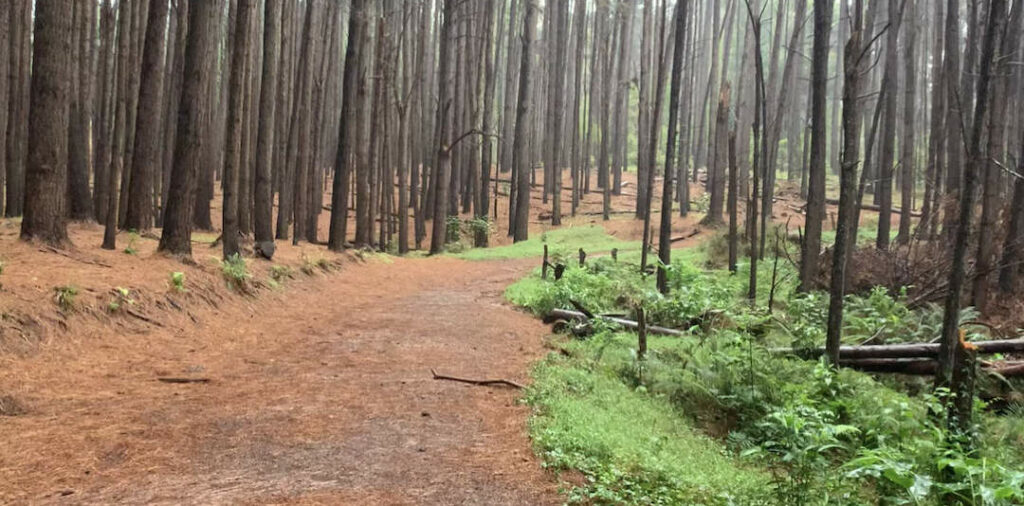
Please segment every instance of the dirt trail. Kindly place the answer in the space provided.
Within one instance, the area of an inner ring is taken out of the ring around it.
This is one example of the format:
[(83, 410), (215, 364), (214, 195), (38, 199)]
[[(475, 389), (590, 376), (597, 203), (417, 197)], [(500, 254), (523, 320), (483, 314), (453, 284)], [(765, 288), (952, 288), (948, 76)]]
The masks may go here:
[[(533, 318), (510, 307), (502, 299), (503, 288), (533, 267), (535, 261), (468, 262), (447, 258), (375, 260), (228, 309), (183, 332), (158, 330), (147, 335), (90, 336), (73, 345), (5, 365), (0, 381), (28, 400), (27, 414), (0, 419), (0, 503), (108, 504), (113, 503), (214, 504), (544, 504), (561, 502), (554, 478), (541, 469), (524, 430), (528, 409), (518, 403), (519, 391), (432, 380), (430, 368), (446, 374), (527, 381), (529, 364), (543, 354), (541, 339), (547, 329)], [(158, 376), (207, 377), (208, 384), (168, 384), (155, 381)]]

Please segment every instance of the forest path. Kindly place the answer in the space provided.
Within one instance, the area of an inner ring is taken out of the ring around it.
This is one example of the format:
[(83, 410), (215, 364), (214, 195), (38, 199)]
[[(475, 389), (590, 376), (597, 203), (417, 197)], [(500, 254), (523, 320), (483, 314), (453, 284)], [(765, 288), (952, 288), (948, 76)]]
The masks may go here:
[[(555, 480), (544, 472), (531, 450), (525, 424), (529, 409), (518, 402), (521, 392), (509, 388), (476, 386), (432, 379), (430, 370), (457, 376), (527, 381), (529, 364), (544, 354), (541, 337), (549, 331), (537, 320), (503, 302), (503, 289), (536, 265), (535, 259), (477, 263), (442, 257), (425, 259), (378, 259), (259, 298), (243, 309), (228, 309), (183, 332), (163, 331), (80, 346), (73, 354), (45, 359), (65, 361), (62, 374), (31, 375), (31, 361), (24, 365), (23, 388), (40, 392), (29, 413), (0, 422), (0, 502), (76, 504), (145, 503), (180, 504), (560, 504)], [(169, 384), (156, 381), (157, 376), (203, 376), (212, 380), (204, 384)]]

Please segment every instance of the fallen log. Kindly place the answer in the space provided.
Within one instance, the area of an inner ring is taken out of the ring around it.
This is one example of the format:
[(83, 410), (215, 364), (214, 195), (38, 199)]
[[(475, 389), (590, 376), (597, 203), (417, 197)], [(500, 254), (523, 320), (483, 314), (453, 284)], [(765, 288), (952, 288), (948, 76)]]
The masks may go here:
[[(866, 210), (878, 212), (880, 211), (880, 206), (872, 204), (865, 204), (867, 203), (861, 205), (861, 209)], [(830, 205), (839, 205), (839, 199), (826, 199), (826, 203)], [(896, 214), (902, 214), (902, 209), (893, 207), (891, 209), (891, 213)], [(911, 217), (918, 218), (922, 217), (921, 212), (911, 211)]]
[[(908, 344), (857, 346), (846, 346), (840, 347), (840, 359), (899, 358), (932, 358), (938, 356), (940, 345), (936, 343), (914, 343)], [(975, 341), (969, 343), (976, 347), (979, 354), (1024, 352), (1024, 339), (1005, 340)], [(822, 348), (802, 350), (791, 348), (774, 348), (769, 351), (774, 354), (795, 354), (800, 356), (813, 357), (823, 355), (826, 351)]]
[[(584, 323), (590, 320), (585, 314), (581, 312), (561, 309), (554, 309), (548, 315), (548, 320), (576, 320)], [(656, 326), (648, 325), (646, 328), (647, 333), (651, 334), (680, 337), (686, 334), (679, 330)], [(638, 330), (639, 326), (638, 322), (622, 318), (601, 316), (596, 316), (595, 319), (600, 319), (611, 322), (632, 330)]]
[(936, 360), (925, 358), (913, 358), (909, 359), (901, 358), (896, 359), (886, 358), (875, 358), (871, 359), (858, 359), (840, 360), (840, 366), (865, 372), (880, 373), (894, 373), (916, 375), (932, 375), (936, 372), (938, 365)]
[(486, 386), (503, 385), (518, 389), (523, 389), (524, 386), (508, 380), (503, 379), (481, 380), (463, 378), (438, 374), (432, 369), (430, 369), (434, 380), (445, 380), (458, 382), (481, 386)]
[[(840, 366), (866, 372), (879, 373), (891, 373), (913, 375), (934, 375), (938, 369), (938, 361), (933, 359), (914, 358), (910, 359), (883, 359), (860, 359), (840, 360)], [(997, 374), (1006, 377), (1019, 377), (1024, 376), (1024, 362), (995, 362), (981, 361), (981, 371)]]
[(693, 237), (699, 235), (701, 231), (699, 228), (697, 228), (686, 234), (679, 236), (673, 237), (670, 239), (670, 243), (680, 242)]

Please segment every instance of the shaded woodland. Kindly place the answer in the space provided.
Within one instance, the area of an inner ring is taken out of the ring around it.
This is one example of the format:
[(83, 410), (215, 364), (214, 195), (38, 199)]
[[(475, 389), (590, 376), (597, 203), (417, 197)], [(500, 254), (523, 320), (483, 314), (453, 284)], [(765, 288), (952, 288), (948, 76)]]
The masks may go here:
[[(854, 274), (895, 290), (912, 285), (915, 301), (944, 303), (937, 382), (955, 387), (972, 354), (959, 337), (959, 309), (970, 304), (984, 315), (1006, 311), (1019, 296), (1024, 230), (1024, 134), (1021, 51), (1024, 3), (1019, 0), (280, 0), (9, 0), (0, 4), (0, 213), (21, 220), (21, 237), (61, 248), (117, 248), (117, 231), (158, 232), (163, 253), (189, 257), (193, 230), (219, 230), (225, 259), (241, 254), (272, 258), (275, 241), (322, 243), (332, 250), (366, 248), (402, 254), (415, 250), (443, 253), (453, 228), (468, 223), (478, 248), (500, 235), (528, 240), (531, 199), (541, 199), (552, 227), (578, 212), (581, 196), (597, 191), (603, 198), (602, 220), (612, 219), (612, 196), (636, 193), (632, 217), (645, 223), (642, 269), (654, 264), (660, 291), (666, 292), (673, 217), (697, 212), (706, 227), (728, 227), (730, 267), (750, 262), (750, 294), (756, 294), (756, 263), (766, 256), (781, 189), (794, 189), (800, 196), (796, 217), (800, 287), (830, 290), (827, 355), (838, 364), (844, 294), (864, 288), (850, 280)], [(98, 221), (105, 229), (102, 244), (70, 244), (68, 221)], [(873, 244), (856, 243), (866, 212), (878, 218)], [(823, 228), (835, 229), (835, 241), (823, 241)]]

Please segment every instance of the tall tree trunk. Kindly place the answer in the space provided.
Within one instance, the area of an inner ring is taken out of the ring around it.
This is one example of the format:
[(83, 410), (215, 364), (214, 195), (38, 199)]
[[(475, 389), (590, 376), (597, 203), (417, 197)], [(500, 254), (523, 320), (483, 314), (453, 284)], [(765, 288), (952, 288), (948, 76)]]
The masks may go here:
[[(448, 120), (448, 112), (452, 102), (450, 67), (454, 54), (452, 47), (455, 20), (453, 18), (457, 7), (454, 0), (442, 0), (443, 4), (439, 54), (440, 62), (438, 76), (438, 95), (439, 99), (436, 126), (436, 139), (435, 176), (433, 184), (435, 189), (430, 254), (437, 254), (443, 251), (446, 240), (448, 209), (449, 204), (447, 193), (449, 191), (451, 167), (451, 124)], [(529, 55), (529, 51), (524, 48), (524, 54)]]
[(38, 2), (35, 14), (33, 64), (28, 127), (29, 155), (27, 164), (25, 213), (21, 228), (21, 239), (26, 240), (39, 240), (60, 247), (69, 243), (66, 227), (65, 203), (68, 156), (69, 92), (72, 40), (72, 3), (54, 0)]
[(855, 246), (852, 242), (856, 238), (850, 235), (850, 226), (856, 214), (854, 208), (858, 194), (857, 181), (857, 166), (860, 162), (859, 157), (861, 122), (862, 115), (859, 109), (861, 80), (863, 73), (862, 54), (863, 23), (862, 18), (863, 9), (862, 0), (857, 0), (852, 15), (854, 19), (850, 37), (846, 44), (844, 52), (843, 113), (843, 147), (841, 161), (840, 199), (831, 269), (830, 292), (826, 338), (826, 354), (832, 365), (838, 365), (842, 333), (843, 310), (848, 256), (847, 251)]
[(10, 2), (0, 2), (0, 216), (4, 216), (7, 168), (6, 143), (8, 132), (8, 114), (9, 110), (11, 83), (10, 75), (13, 73), (11, 67), (11, 29), (13, 22), (12, 18), (14, 11)]
[(801, 251), (800, 287), (803, 291), (810, 290), (818, 271), (818, 262), (821, 249), (822, 222), (825, 216), (825, 182), (827, 137), (826, 132), (826, 92), (829, 49), (828, 44), (832, 18), (832, 0), (814, 0), (814, 38), (812, 54), (812, 80), (811, 135), (810, 160), (805, 231)]
[(633, 36), (634, 15), (636, 8), (636, 0), (623, 0), (625, 4), (625, 11), (622, 15), (621, 35), (619, 50), (617, 76), (614, 82), (616, 92), (613, 121), (613, 134), (615, 141), (612, 147), (612, 194), (620, 196), (622, 184), (622, 172), (626, 163), (626, 146), (628, 139), (625, 131), (627, 106), (629, 93), (629, 65)]
[[(965, 279), (967, 250), (973, 210), (973, 202), (979, 174), (987, 163), (980, 148), (988, 102), (992, 63), (996, 52), (996, 42), (1006, 20), (1006, 0), (992, 0), (981, 54), (980, 71), (976, 93), (975, 105), (967, 147), (969, 165), (964, 172), (964, 187), (959, 199), (960, 211), (956, 229), (948, 291), (945, 302), (939, 357), (939, 369), (936, 375), (937, 386), (950, 386), (957, 396), (960, 385), (950, 383), (962, 354), (957, 352), (959, 336), (960, 298)], [(962, 423), (965, 413), (959, 413)], [(951, 4), (954, 11), (956, 6)]]
[(6, 158), (6, 203), (5, 216), (12, 217), (23, 215), (26, 177), (25, 168), (27, 155), (26, 146), (28, 122), (29, 86), (32, 51), (31, 37), (32, 33), (32, 0), (13, 0), (11, 8), (11, 35), (10, 42), (11, 60), (10, 65), (11, 71), (8, 103), (9, 107)]
[(536, 24), (535, 17), (537, 7), (528, 1), (524, 6), (526, 12), (523, 27), (521, 58), (515, 127), (513, 146), (512, 163), (517, 176), (516, 200), (514, 207), (515, 224), (514, 237), (515, 242), (523, 241), (528, 239), (528, 232), (530, 207), (529, 156), (527, 152), (529, 113), (529, 104), (531, 89), (531, 71), (530, 56), (531, 44), (536, 35)]
[(164, 70), (164, 52), (167, 39), (165, 35), (169, 3), (162, 0), (154, 0), (150, 3), (146, 28), (145, 43), (142, 59), (142, 67), (134, 143), (132, 171), (127, 199), (127, 210), (123, 227), (127, 229), (145, 230), (153, 226), (152, 196), (153, 169), (158, 166), (162, 156), (160, 145), (162, 138), (161, 132)]
[[(485, 21), (483, 25), (485, 42), (483, 56), (485, 69), (484, 84), (485, 88), (484, 95), (481, 127), (483, 132), (480, 176), (476, 190), (477, 200), (475, 207), (476, 219), (489, 224), (491, 166), (493, 161), (493, 153), (496, 146), (492, 146), (493, 112), (495, 107), (496, 69), (497, 52), (495, 48), (495, 4), (497, 0), (488, 0), (484, 11)], [(477, 247), (486, 247), (488, 243), (488, 228), (477, 226), (475, 234), (474, 242)]]
[(69, 152), (68, 171), (68, 217), (74, 220), (90, 220), (94, 215), (89, 179), (93, 161), (93, 153), (91, 147), (90, 131), (93, 101), (90, 91), (92, 87), (93, 75), (92, 63), (93, 41), (95, 37), (95, 7), (90, 3), (85, 4), (75, 4), (74, 39), (72, 70), (74, 74), (72, 81), (68, 148)]
[(660, 293), (665, 294), (669, 292), (666, 267), (671, 264), (672, 185), (672, 176), (675, 172), (673, 165), (676, 161), (677, 132), (679, 120), (679, 106), (682, 85), (682, 70), (684, 65), (687, 15), (689, 0), (681, 0), (676, 4), (673, 43), (673, 60), (671, 76), (668, 128), (666, 143), (665, 168), (664, 172), (659, 232), (659, 264), (657, 272), (657, 286)]
[[(715, 136), (714, 151), (709, 156), (712, 165), (709, 169), (707, 186), (710, 193), (710, 201), (708, 214), (702, 222), (715, 227), (724, 223), (723, 210), (727, 164), (729, 103), (730, 103), (730, 85), (726, 81), (721, 87), (716, 116), (714, 138)], [(765, 184), (769, 184), (766, 179)]]
[(114, 111), (113, 136), (110, 162), (106, 171), (106, 207), (104, 214), (104, 233), (102, 248), (112, 250), (116, 248), (116, 236), (120, 205), (119, 182), (123, 181), (121, 174), (125, 168), (127, 134), (128, 96), (130, 87), (129, 68), (131, 63), (130, 54), (130, 31), (132, 4), (126, 2), (119, 5), (116, 65), (116, 71), (112, 74), (116, 80), (116, 105)]
[(509, 21), (507, 47), (507, 61), (504, 91), (500, 149), (500, 172), (507, 172), (513, 168), (512, 157), (513, 130), (517, 107), (517, 69), (521, 60), (520, 54), (521, 50), (521, 32), (518, 28), (520, 17), (519, 0), (511, 0), (509, 11)]
[(328, 246), (332, 251), (340, 251), (344, 248), (346, 237), (348, 206), (348, 182), (351, 176), (355, 133), (349, 130), (356, 125), (357, 107), (355, 103), (358, 95), (360, 64), (360, 45), (366, 26), (365, 0), (353, 0), (350, 9), (343, 81), (343, 96), (340, 121), (338, 132), (338, 147), (334, 164), (334, 177), (332, 191), (332, 210), (330, 220), (330, 230)]
[(904, 245), (909, 243), (914, 195), (915, 181), (915, 116), (918, 106), (916, 102), (916, 72), (917, 56), (916, 52), (917, 36), (917, 18), (914, 0), (905, 0), (903, 17), (908, 21), (905, 31), (904, 78), (905, 86), (903, 120), (903, 133), (901, 142), (900, 169), (901, 207), (903, 211), (900, 215), (897, 243)]
[(199, 175), (199, 167), (204, 157), (208, 142), (204, 119), (209, 115), (208, 102), (203, 95), (209, 91), (214, 72), (213, 67), (214, 55), (218, 45), (215, 35), (218, 16), (216, 12), (219, 7), (214, 2), (194, 1), (189, 4), (188, 21), (188, 33), (185, 53), (181, 100), (177, 119), (174, 160), (171, 175), (163, 228), (158, 250), (174, 255), (191, 256), (191, 231), (193, 202)]
[(246, 67), (250, 56), (250, 26), (255, 8), (255, 0), (238, 0), (235, 25), (233, 50), (230, 56), (230, 66), (225, 163), (223, 169), (223, 188), (222, 236), (223, 256), (227, 259), (239, 253), (238, 200), (243, 128), (243, 111), (245, 96)]
[(881, 146), (878, 178), (875, 194), (878, 198), (879, 210), (879, 220), (876, 239), (876, 247), (880, 250), (888, 250), (890, 243), (893, 176), (896, 146), (898, 101), (897, 55), (898, 33), (900, 25), (900, 6), (904, 0), (888, 0), (889, 27), (886, 34), (887, 40), (884, 58), (885, 63), (883, 81), (889, 82), (884, 100), (883, 122), (881, 136)]
[(563, 165), (563, 127), (565, 91), (565, 75), (568, 29), (568, 0), (561, 2), (553, 2), (554, 16), (552, 23), (553, 33), (548, 37), (549, 43), (554, 43), (554, 52), (555, 58), (549, 72), (549, 93), (552, 94), (551, 107), (548, 113), (552, 118), (550, 138), (550, 151), (548, 157), (552, 179), (553, 200), (552, 207), (552, 226), (561, 226), (561, 197)]
[(264, 15), (262, 82), (260, 91), (258, 135), (256, 146), (256, 159), (254, 207), (253, 217), (254, 229), (254, 237), (257, 244), (273, 242), (273, 211), (272, 166), (274, 158), (274, 127), (276, 123), (280, 60), (281, 56), (282, 10), (281, 2), (265, 1), (265, 17)]
[(998, 202), (1000, 170), (998, 164), (1005, 162), (1004, 147), (1006, 128), (1006, 110), (1009, 85), (1009, 77), (1012, 71), (1010, 62), (1020, 33), (1021, 7), (1020, 2), (1015, 2), (1010, 21), (1014, 25), (1010, 31), (1007, 24), (1003, 24), (1003, 31), (995, 35), (995, 53), (992, 57), (995, 65), (991, 78), (991, 102), (989, 109), (986, 155), (986, 160), (981, 167), (982, 187), (982, 207), (978, 232), (978, 247), (975, 263), (975, 276), (972, 293), (973, 304), (978, 311), (985, 315), (988, 308), (989, 291), (994, 273), (993, 262), (997, 215), (1000, 206)]
[(956, 211), (957, 201), (960, 197), (961, 181), (963, 177), (964, 135), (962, 129), (966, 123), (962, 105), (965, 96), (958, 83), (960, 75), (960, 28), (959, 11), (961, 2), (957, 0), (948, 0), (944, 38), (945, 44), (943, 67), (944, 85), (946, 93), (946, 116), (945, 127), (946, 167), (947, 171), (946, 182), (946, 194), (943, 200), (943, 232), (946, 238), (952, 240), (956, 231), (958, 216)]
[(925, 191), (921, 217), (918, 227), (918, 234), (928, 238), (934, 237), (937, 227), (940, 210), (937, 204), (941, 185), (941, 179), (945, 149), (945, 121), (946, 117), (944, 65), (940, 59), (943, 52), (943, 36), (944, 32), (942, 28), (944, 3), (940, 1), (934, 3), (935, 16), (933, 22), (934, 39), (931, 53), (936, 62), (931, 65), (932, 69), (930, 79), (932, 89), (931, 98), (931, 113), (929, 129), (928, 154), (925, 179)]
[[(780, 80), (781, 88), (778, 93), (774, 115), (767, 124), (769, 128), (769, 135), (767, 143), (768, 153), (765, 169), (765, 178), (763, 182), (764, 194), (761, 209), (761, 237), (767, 236), (767, 224), (771, 221), (779, 153), (779, 147), (783, 123), (785, 121), (787, 108), (791, 107), (789, 98), (794, 95), (794, 91), (797, 87), (794, 81), (799, 56), (798, 51), (804, 34), (803, 29), (805, 24), (807, 0), (795, 0), (796, 4), (794, 18), (794, 25), (792, 30), (786, 57)], [(763, 259), (765, 243), (762, 242), (759, 254)], [(787, 150), (793, 149), (792, 145), (787, 144)], [(772, 70), (776, 71), (773, 65)]]

